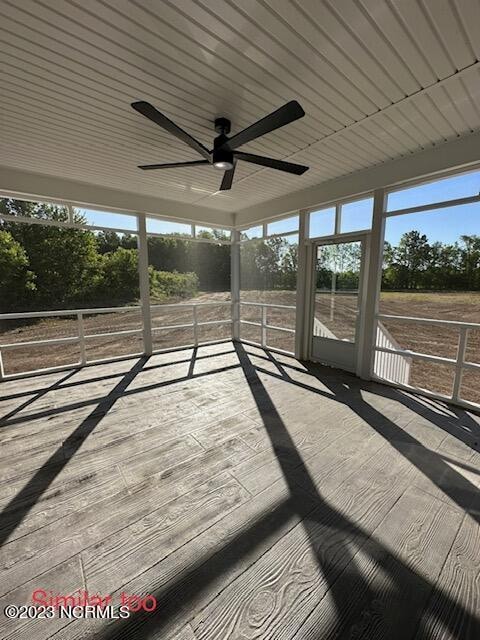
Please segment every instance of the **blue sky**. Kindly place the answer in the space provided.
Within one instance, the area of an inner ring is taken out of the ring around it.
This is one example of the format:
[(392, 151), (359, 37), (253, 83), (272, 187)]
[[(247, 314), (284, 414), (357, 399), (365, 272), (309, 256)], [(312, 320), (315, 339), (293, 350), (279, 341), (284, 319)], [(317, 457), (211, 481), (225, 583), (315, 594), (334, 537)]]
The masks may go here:
[[(427, 235), (430, 242), (439, 241), (446, 243), (454, 243), (462, 235), (480, 235), (480, 203), (426, 212), (396, 216), (386, 220), (386, 240), (393, 244), (397, 244), (402, 234), (415, 229)], [(391, 193), (388, 197), (387, 210), (391, 211), (431, 203), (480, 194), (480, 170), (417, 186)], [(361, 230), (370, 227), (372, 199), (362, 200), (342, 206), (342, 232)], [(134, 231), (136, 227), (135, 217), (127, 215), (80, 209), (90, 224), (116, 228), (123, 228)], [(333, 234), (334, 228), (334, 209), (330, 208), (311, 215), (311, 237)], [(160, 221), (150, 219), (148, 230), (157, 233), (167, 233), (171, 232), (190, 233), (190, 225)], [(269, 233), (281, 233), (292, 231), (298, 223), (298, 215), (269, 224)]]
[[(439, 241), (446, 243), (453, 243), (462, 235), (480, 235), (480, 202), (451, 208), (439, 209), (428, 212), (395, 216), (386, 220), (386, 240), (396, 245), (402, 234), (414, 229), (426, 235), (430, 242)], [(480, 171), (464, 174), (392, 193), (388, 196), (387, 210), (394, 210), (476, 195), (480, 194)]]
[(452, 208), (438, 209), (434, 211), (397, 216), (387, 219), (385, 237), (391, 244), (396, 245), (403, 233), (414, 230), (426, 235), (430, 243), (438, 241), (445, 243), (452, 244), (463, 235), (480, 235), (480, 203), (476, 203)]
[[(480, 202), (468, 205), (425, 212), (395, 216), (387, 219), (385, 239), (395, 246), (405, 232), (416, 230), (426, 235), (430, 242), (454, 243), (462, 235), (480, 235)], [(480, 194), (480, 172), (477, 171), (397, 191), (390, 194), (387, 203), (387, 210), (392, 211)], [(345, 232), (365, 229), (371, 226), (372, 199), (364, 199), (342, 206), (341, 232)], [(311, 214), (310, 236), (314, 237), (333, 234), (334, 230), (335, 210), (331, 207)]]

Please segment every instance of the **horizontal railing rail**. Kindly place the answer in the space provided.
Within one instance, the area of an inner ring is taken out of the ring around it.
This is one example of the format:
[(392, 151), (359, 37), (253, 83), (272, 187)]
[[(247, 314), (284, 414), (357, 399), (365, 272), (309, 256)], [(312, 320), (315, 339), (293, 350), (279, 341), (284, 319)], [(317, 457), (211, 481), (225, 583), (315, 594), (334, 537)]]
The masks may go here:
[[(243, 320), (240, 314), (240, 326), (241, 324), (259, 327), (261, 331), (261, 341), (257, 342), (252, 340), (245, 340), (258, 346), (272, 348), (268, 346), (267, 334), (267, 330), (279, 331), (290, 334), (295, 334), (295, 329), (268, 324), (267, 319), (267, 311), (269, 308), (276, 309), (291, 310), (296, 311), (296, 307), (294, 305), (290, 305), (270, 303), (240, 301), (240, 306), (252, 306), (261, 308), (261, 318), (260, 322), (249, 320)], [(277, 351), (290, 355), (294, 352), (283, 349), (273, 348)]]
[(205, 301), (203, 302), (186, 302), (176, 303), (154, 304), (150, 305), (151, 309), (161, 309), (171, 307), (196, 307), (219, 306), (230, 306), (233, 304), (232, 301)]
[(480, 329), (480, 323), (470, 323), (466, 322), (436, 319), (420, 317), (414, 317), (380, 314), (376, 314), (377, 319), (384, 321), (396, 321), (403, 322), (420, 323), (450, 327), (452, 327)]
[[(91, 333), (86, 333), (84, 319), (89, 315), (131, 312), (135, 311), (141, 313), (141, 306), (127, 306), (121, 307), (85, 308), (78, 309), (56, 310), (0, 314), (0, 320), (13, 320), (58, 317), (62, 318), (71, 317), (76, 319), (78, 334), (59, 338), (47, 338), (30, 341), (22, 341), (11, 343), (0, 343), (0, 380), (17, 377), (17, 374), (5, 374), (2, 353), (22, 348), (46, 347), (65, 344), (79, 344), (80, 360), (66, 365), (45, 368), (22, 372), (22, 375), (29, 375), (41, 372), (52, 372), (88, 364), (105, 362), (121, 358), (126, 358), (140, 355), (142, 352), (124, 354), (124, 355), (111, 358), (91, 359), (87, 357), (86, 343), (91, 339), (106, 338), (118, 336), (143, 335), (145, 328), (141, 328)], [(159, 304), (151, 305), (151, 309), (177, 308), (184, 309), (192, 309), (192, 322), (172, 325), (154, 326), (149, 327), (153, 332), (186, 328), (193, 328), (193, 346), (199, 346), (199, 327), (232, 324), (232, 317), (225, 319), (198, 321), (197, 307), (233, 306), (231, 301), (206, 301), (204, 302), (188, 302)]]
[(91, 308), (86, 308), (63, 310), (38, 311), (32, 312), (6, 313), (0, 314), (0, 320), (6, 319), (4, 320), (27, 318), (48, 317), (69, 316), (73, 316), (80, 313), (85, 315), (107, 313), (120, 312), (137, 311), (141, 312), (141, 306), (125, 306), (123, 307)]
[[(480, 372), (480, 363), (471, 362), (466, 359), (468, 335), (470, 330), (480, 330), (480, 323), (476, 323), (428, 318), (390, 315), (386, 314), (376, 314), (376, 322), (395, 322), (439, 326), (459, 330), (456, 357), (446, 357), (400, 348), (393, 348), (375, 345), (375, 352), (394, 354), (418, 360), (451, 366), (454, 370), (452, 393), (447, 395), (428, 392), (433, 397), (451, 400), (459, 404), (476, 407), (480, 406), (480, 390), (478, 403), (462, 398), (461, 387), (462, 375), (465, 370)], [(402, 388), (417, 388), (407, 384), (399, 385), (398, 381), (390, 380)], [(374, 372), (374, 378), (384, 381), (386, 379), (379, 376)]]
[(240, 301), (240, 305), (243, 306), (256, 306), (270, 308), (275, 308), (295, 310), (296, 309), (295, 305), (290, 305), (270, 303), (252, 302), (244, 301)]
[(350, 295), (354, 294), (358, 295), (358, 293), (359, 293), (357, 289), (347, 290), (346, 289), (340, 290), (320, 289), (316, 289), (315, 292), (316, 294), (327, 295)]

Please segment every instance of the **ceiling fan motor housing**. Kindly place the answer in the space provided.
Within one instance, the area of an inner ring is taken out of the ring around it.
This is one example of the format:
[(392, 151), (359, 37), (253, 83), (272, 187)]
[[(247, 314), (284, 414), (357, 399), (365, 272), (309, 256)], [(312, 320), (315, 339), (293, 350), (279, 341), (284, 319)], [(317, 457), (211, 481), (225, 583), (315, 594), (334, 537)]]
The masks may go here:
[[(228, 170), (232, 169), (234, 164), (233, 157), (233, 152), (228, 148), (221, 148), (228, 139), (226, 134), (227, 132), (223, 127), (224, 123), (228, 123), (228, 132), (230, 129), (230, 122), (224, 118), (220, 118), (215, 121), (215, 127), (217, 131), (220, 130), (220, 126), (222, 126), (222, 132), (214, 140), (214, 148), (212, 154), (213, 167), (223, 170)], [(216, 123), (222, 121), (221, 125)]]

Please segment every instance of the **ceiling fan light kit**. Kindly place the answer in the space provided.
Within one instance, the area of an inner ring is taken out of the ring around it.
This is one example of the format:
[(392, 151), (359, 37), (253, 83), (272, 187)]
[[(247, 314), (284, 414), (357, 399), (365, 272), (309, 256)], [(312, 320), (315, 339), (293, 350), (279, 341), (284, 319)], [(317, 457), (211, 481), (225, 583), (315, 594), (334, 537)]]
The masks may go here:
[(237, 160), (239, 160), (301, 176), (309, 167), (258, 155), (236, 151), (237, 148), (262, 136), (286, 125), (304, 116), (305, 112), (297, 101), (290, 101), (272, 113), (231, 137), (227, 137), (231, 129), (231, 122), (226, 118), (221, 117), (214, 120), (215, 131), (218, 135), (213, 142), (213, 149), (209, 150), (202, 144), (147, 102), (143, 101), (131, 103), (131, 107), (188, 145), (203, 157), (203, 160), (159, 164), (143, 165), (138, 166), (143, 170), (152, 170), (211, 164), (214, 168), (225, 171), (219, 191), (231, 190)]

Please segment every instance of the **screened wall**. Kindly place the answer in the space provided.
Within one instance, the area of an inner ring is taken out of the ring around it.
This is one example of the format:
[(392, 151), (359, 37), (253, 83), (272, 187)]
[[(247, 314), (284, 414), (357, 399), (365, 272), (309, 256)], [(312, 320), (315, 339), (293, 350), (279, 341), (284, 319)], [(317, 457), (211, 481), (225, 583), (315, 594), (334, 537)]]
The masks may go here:
[(204, 226), (167, 222), (147, 217), (148, 251), (152, 332), (153, 349), (175, 348), (232, 338), (231, 289), (231, 230), (208, 228)]
[[(308, 341), (319, 335), (352, 342), (358, 326), (361, 271), (358, 237), (375, 237), (379, 248), (375, 273), (382, 276), (368, 281), (370, 327), (365, 329), (363, 345), (371, 339), (362, 375), (452, 400), (480, 405), (480, 171), (471, 171), (420, 184), (350, 198), (236, 232), (139, 214), (76, 207), (69, 204), (0, 198), (0, 373), (2, 377), (26, 372), (67, 366), (228, 339), (236, 332), (238, 311), (239, 339), (267, 347), (307, 357)], [(313, 264), (305, 265), (310, 251)]]
[(141, 290), (141, 276), (139, 215), (82, 208), (65, 204), (18, 200), (2, 198), (0, 204), (0, 377), (56, 368), (64, 368), (159, 350), (232, 338), (231, 295), (230, 291), (231, 231), (145, 217), (145, 251), (148, 257), (143, 297), (149, 309), (149, 314), (145, 314)]
[(293, 353), (295, 349), (296, 296), (298, 258), (298, 237), (299, 219), (298, 214), (260, 227), (247, 229), (242, 232), (240, 248), (240, 338), (264, 346), (274, 348)]
[[(480, 202), (470, 202), (480, 194), (480, 171), (457, 175), (388, 193), (385, 217), (385, 238), (381, 287), (379, 302), (380, 323), (386, 328), (394, 348), (413, 352), (419, 356), (405, 356), (402, 368), (385, 367), (385, 355), (380, 351), (376, 354), (374, 371), (377, 376), (401, 384), (405, 384), (449, 397), (455, 396), (462, 400), (480, 403), (480, 370), (469, 365), (480, 365), (480, 239)], [(385, 346), (381, 335), (377, 332), (377, 348)]]
[(0, 201), (0, 234), (2, 265), (0, 272), (0, 313), (29, 315), (0, 320), (0, 340), (2, 347), (3, 370), (5, 375), (46, 368), (79, 364), (142, 352), (142, 317), (139, 305), (139, 284), (136, 216), (85, 209), (50, 203), (18, 200), (3, 197)]

